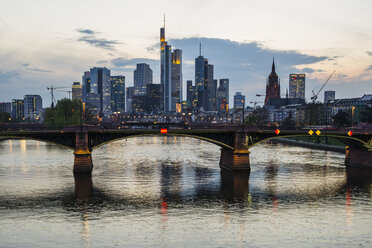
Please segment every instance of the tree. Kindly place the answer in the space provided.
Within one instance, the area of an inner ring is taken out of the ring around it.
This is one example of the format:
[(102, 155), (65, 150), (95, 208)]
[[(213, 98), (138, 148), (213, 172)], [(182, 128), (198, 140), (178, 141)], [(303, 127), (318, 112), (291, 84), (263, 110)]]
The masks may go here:
[(306, 105), (305, 112), (305, 125), (319, 125), (320, 123), (320, 114), (323, 106), (322, 104), (318, 102), (319, 103), (311, 103)]
[[(54, 108), (47, 108), (45, 112), (44, 120), (45, 124), (48, 128), (60, 128), (66, 125), (76, 125), (81, 123), (81, 102), (77, 100), (72, 100), (65, 98), (60, 100), (59, 100)], [(85, 122), (91, 121), (91, 115), (88, 109), (86, 112), (88, 112), (85, 117)]]
[(293, 129), (295, 126), (295, 121), (293, 120), (293, 116), (292, 111), (290, 111), (288, 116), (285, 118), (281, 124), (281, 128), (282, 127), (285, 129)]
[(5, 122), (10, 122), (11, 118), (10, 120), (11, 117), (9, 113), (5, 112), (0, 112), (0, 124), (7, 123)]
[(366, 106), (364, 110), (361, 112), (361, 116), (360, 118), (361, 122), (372, 123), (372, 107), (370, 107)]
[(351, 119), (349, 114), (345, 112), (340, 111), (332, 118), (334, 119), (333, 124), (335, 126), (338, 128), (347, 126), (351, 126)]
[(268, 112), (265, 108), (259, 107), (258, 107), (254, 109), (253, 113), (248, 115), (245, 120), (245, 123), (250, 126), (259, 126), (266, 125), (266, 124), (268, 120)]

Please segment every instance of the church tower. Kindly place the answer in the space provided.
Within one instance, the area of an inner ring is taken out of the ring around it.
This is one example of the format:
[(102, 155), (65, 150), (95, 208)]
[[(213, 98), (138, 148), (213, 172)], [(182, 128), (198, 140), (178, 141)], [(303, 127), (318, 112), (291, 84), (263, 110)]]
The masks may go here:
[(266, 92), (265, 103), (266, 105), (270, 98), (280, 98), (280, 81), (275, 71), (275, 64), (274, 59), (273, 57), (272, 70), (272, 71), (267, 80), (266, 87)]

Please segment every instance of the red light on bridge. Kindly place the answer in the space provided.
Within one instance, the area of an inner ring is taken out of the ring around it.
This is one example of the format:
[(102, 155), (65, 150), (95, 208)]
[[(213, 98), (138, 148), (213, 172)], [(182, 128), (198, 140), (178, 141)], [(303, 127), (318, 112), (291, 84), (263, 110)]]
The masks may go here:
[(349, 131), (348, 134), (350, 136), (352, 136), (353, 132), (351, 131)]
[(161, 134), (166, 134), (167, 133), (167, 129), (162, 128), (160, 131)]
[(281, 132), (280, 131), (279, 129), (276, 129), (275, 132), (277, 135)]

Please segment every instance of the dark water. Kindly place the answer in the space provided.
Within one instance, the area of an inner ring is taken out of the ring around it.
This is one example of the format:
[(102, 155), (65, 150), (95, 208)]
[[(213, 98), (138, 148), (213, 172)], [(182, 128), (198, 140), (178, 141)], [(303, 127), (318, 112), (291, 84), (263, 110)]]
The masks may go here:
[(73, 152), (41, 142), (25, 140), (11, 140), (0, 142), (0, 247), (7, 247), (372, 247), (372, 173), (364, 171), (346, 171), (343, 154), (280, 145), (262, 144), (251, 149), (251, 161), (252, 171), (249, 176), (242, 174), (220, 173), (219, 164), (220, 151), (217, 146), (202, 141), (179, 137), (148, 137), (124, 140), (106, 145), (93, 152), (94, 171), (91, 177), (74, 177), (72, 172), (73, 162)]

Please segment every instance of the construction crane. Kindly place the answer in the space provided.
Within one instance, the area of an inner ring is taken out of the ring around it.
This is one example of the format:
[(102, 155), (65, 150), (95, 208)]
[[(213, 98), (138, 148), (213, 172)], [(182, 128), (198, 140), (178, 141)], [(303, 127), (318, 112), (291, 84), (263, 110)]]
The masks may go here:
[(56, 92), (67, 92), (69, 96), (69, 99), (71, 99), (71, 95), (72, 91), (70, 90), (56, 90)]
[(335, 69), (326, 81), (315, 95), (314, 90), (312, 90), (313, 96), (312, 95), (311, 99), (313, 102), (314, 104), (316, 100), (317, 100), (318, 96), (321, 91), (325, 86), (336, 71)]
[(47, 90), (50, 90), (51, 96), (51, 107), (53, 110), (54, 106), (55, 99), (54, 96), (54, 90), (59, 89), (68, 88), (70, 87), (53, 87), (53, 85), (49, 87), (47, 87)]

